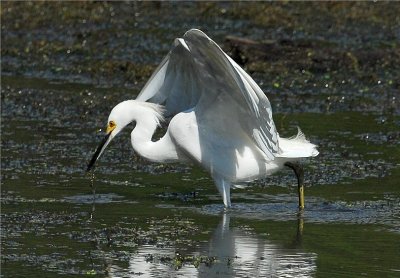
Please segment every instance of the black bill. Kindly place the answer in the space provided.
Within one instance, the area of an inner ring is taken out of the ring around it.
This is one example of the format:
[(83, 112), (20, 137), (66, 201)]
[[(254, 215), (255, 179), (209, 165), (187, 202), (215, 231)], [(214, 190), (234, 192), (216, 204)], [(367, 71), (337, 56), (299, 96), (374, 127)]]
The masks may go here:
[(101, 142), (97, 149), (96, 150), (92, 158), (89, 163), (86, 171), (89, 172), (93, 167), (94, 169), (95, 163), (97, 160), (101, 155), (107, 145), (108, 145), (111, 133), (110, 131), (104, 138)]

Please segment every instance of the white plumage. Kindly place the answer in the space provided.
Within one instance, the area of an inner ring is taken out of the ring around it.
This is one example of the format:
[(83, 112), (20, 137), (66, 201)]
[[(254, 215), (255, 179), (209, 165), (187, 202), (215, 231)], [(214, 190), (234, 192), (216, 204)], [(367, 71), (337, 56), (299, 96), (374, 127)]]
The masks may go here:
[[(197, 163), (210, 172), (227, 208), (230, 204), (230, 189), (233, 185), (264, 177), (281, 169), (286, 162), (292, 162), (304, 157), (318, 156), (316, 146), (307, 141), (300, 130), (295, 138), (280, 138), (272, 118), (272, 109), (268, 99), (254, 80), (213, 41), (200, 30), (193, 29), (186, 32), (183, 38), (176, 39), (172, 48), (135, 100), (124, 101), (116, 106), (110, 113), (107, 137), (98, 149), (89, 165), (88, 170), (92, 167), (112, 138), (129, 123), (135, 121), (136, 125), (131, 135), (132, 145), (137, 153), (150, 161), (159, 162), (185, 162), (189, 161)], [(166, 134), (159, 140), (154, 143), (151, 139), (163, 117), (171, 118)]]

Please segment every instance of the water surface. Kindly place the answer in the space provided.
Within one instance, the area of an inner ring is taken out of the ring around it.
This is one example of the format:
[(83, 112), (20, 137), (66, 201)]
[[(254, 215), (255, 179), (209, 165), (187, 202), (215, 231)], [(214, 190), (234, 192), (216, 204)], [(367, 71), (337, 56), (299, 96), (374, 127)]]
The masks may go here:
[[(261, 3), (244, 6), (240, 3), (161, 3), (9, 3), (2, 4), (2, 73), (1, 88), (2, 122), (1, 251), (2, 277), (51, 277), (80, 275), (105, 277), (400, 277), (400, 150), (399, 145), (400, 115), (398, 72), (398, 25), (398, 4), (376, 3), (374, 7), (363, 3), (342, 3), (313, 6), (314, 10), (303, 4)], [(232, 191), (233, 208), (225, 212), (219, 195), (208, 174), (195, 166), (176, 164), (152, 164), (136, 156), (130, 145), (130, 126), (115, 139), (99, 162), (94, 177), (85, 173), (86, 166), (99, 141), (110, 110), (120, 101), (135, 97), (159, 61), (167, 52), (173, 39), (191, 27), (201, 27), (246, 67), (267, 94), (273, 107), (275, 122), (281, 136), (292, 136), (299, 125), (311, 141), (319, 145), (320, 156), (304, 161), (306, 173), (306, 210), (300, 216), (297, 211), (296, 179), (289, 170), (253, 183), (247, 188)], [(256, 48), (230, 45), (227, 35), (245, 37), (259, 43)]]

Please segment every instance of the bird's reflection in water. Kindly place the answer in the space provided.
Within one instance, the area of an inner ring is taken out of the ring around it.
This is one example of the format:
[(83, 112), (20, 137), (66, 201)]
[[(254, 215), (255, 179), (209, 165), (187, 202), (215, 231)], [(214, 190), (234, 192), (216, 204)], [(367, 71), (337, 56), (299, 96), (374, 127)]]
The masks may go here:
[[(110, 277), (133, 277), (137, 275), (141, 277), (252, 277), (311, 277), (316, 271), (316, 254), (304, 252), (300, 249), (303, 225), (303, 220), (299, 217), (297, 233), (292, 241), (288, 243), (288, 247), (284, 247), (260, 237), (249, 229), (243, 228), (230, 228), (230, 214), (225, 212), (222, 216), (222, 220), (213, 233), (209, 242), (193, 248), (197, 250), (188, 255), (201, 257), (216, 258), (209, 263), (200, 263), (196, 268), (194, 263), (184, 263), (177, 271), (171, 262), (165, 263), (162, 258), (169, 257), (175, 257), (177, 250), (173, 248), (158, 248), (154, 246), (142, 246), (139, 251), (130, 257), (128, 270), (113, 266), (109, 270)], [(151, 263), (148, 258), (152, 258)]]

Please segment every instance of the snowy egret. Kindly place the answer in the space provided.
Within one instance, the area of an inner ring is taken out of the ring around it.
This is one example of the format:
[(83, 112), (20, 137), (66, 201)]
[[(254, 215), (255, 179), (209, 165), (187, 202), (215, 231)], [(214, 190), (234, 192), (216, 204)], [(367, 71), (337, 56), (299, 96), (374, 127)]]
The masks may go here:
[[(226, 207), (230, 207), (230, 187), (243, 187), (247, 182), (267, 176), (287, 166), (294, 170), (298, 180), (299, 208), (304, 209), (303, 169), (298, 162), (300, 158), (318, 156), (316, 146), (308, 141), (300, 130), (296, 136), (289, 138), (280, 138), (273, 121), (270, 102), (255, 81), (212, 40), (200, 30), (193, 29), (186, 32), (182, 38), (175, 39), (173, 46), (135, 100), (128, 100), (120, 103), (114, 107), (109, 115), (106, 136), (97, 149), (87, 168), (90, 171), (109, 143), (122, 129), (132, 122), (137, 122), (131, 134), (131, 141), (134, 151), (143, 157), (154, 162), (193, 162), (199, 164), (209, 172), (214, 181)], [(165, 135), (157, 141), (152, 141), (153, 135), (160, 124), (166, 117), (171, 119)]]

